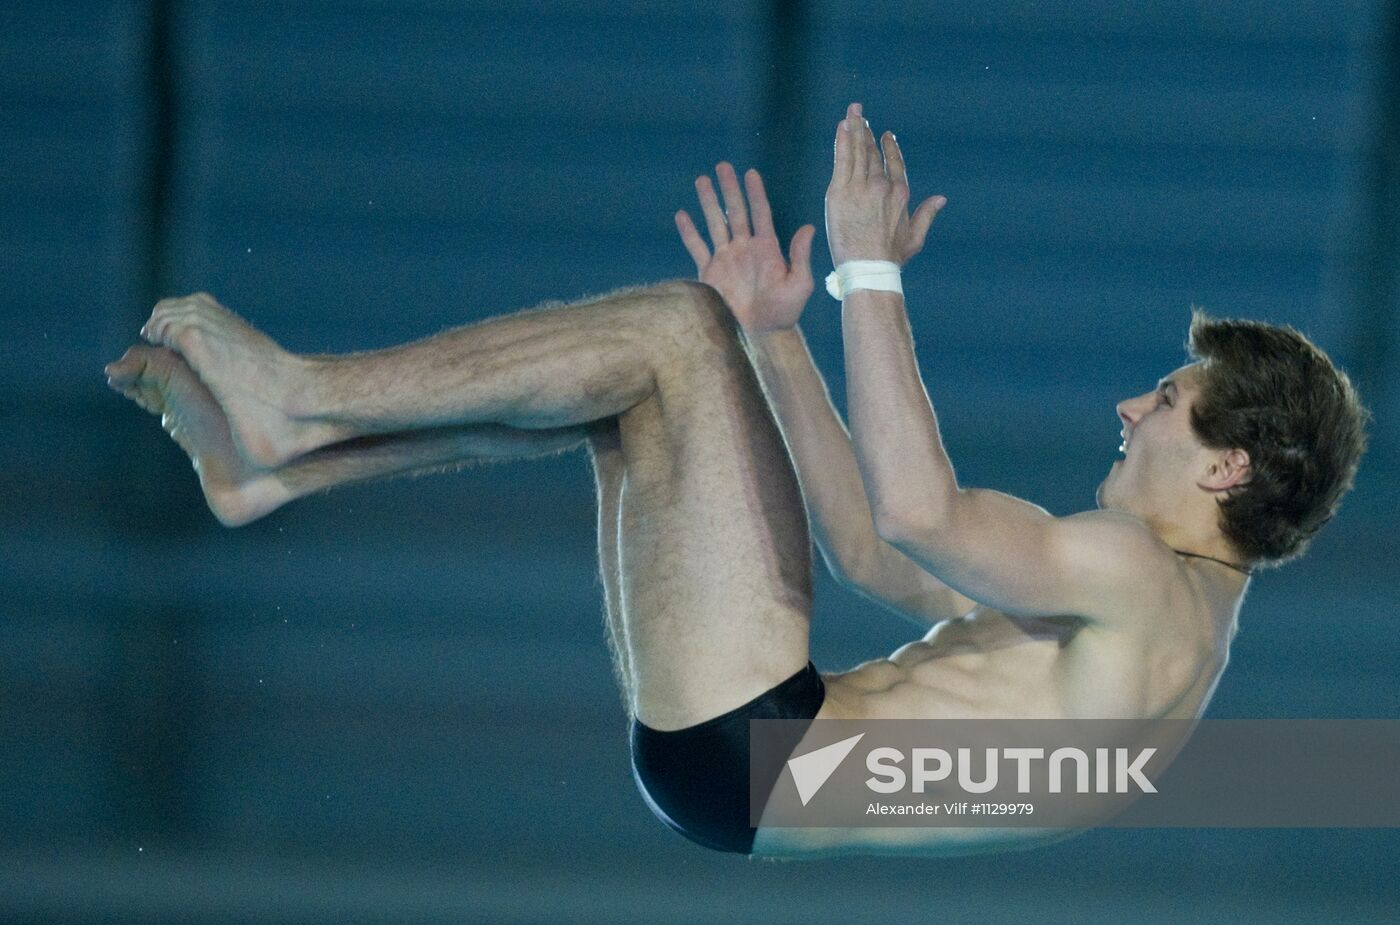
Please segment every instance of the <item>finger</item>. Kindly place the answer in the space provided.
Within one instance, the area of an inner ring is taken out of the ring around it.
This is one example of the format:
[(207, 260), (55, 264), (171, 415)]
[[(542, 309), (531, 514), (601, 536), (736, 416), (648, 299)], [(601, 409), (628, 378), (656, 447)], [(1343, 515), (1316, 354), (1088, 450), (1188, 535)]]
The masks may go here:
[(867, 171), (868, 151), (862, 134), (868, 132), (858, 103), (852, 103), (848, 108), (846, 120), (852, 142), (850, 163), (851, 171), (851, 177), (857, 179), (866, 176)]
[(683, 244), (696, 265), (697, 272), (701, 272), (708, 265), (710, 258), (709, 250), (691, 218), (683, 209), (675, 213), (675, 221)]
[(883, 176), (885, 172), (885, 166), (879, 149), (876, 144), (872, 131), (867, 120), (862, 118), (859, 123), (858, 140), (864, 152), (865, 177), (876, 177)]
[(751, 169), (745, 173), (745, 185), (750, 208), (754, 235), (760, 237), (776, 237), (771, 210), (762, 178), (757, 170)]
[(722, 162), (715, 167), (723, 197), (731, 237), (744, 239), (750, 235), (749, 222), (744, 196), (740, 189), (738, 178), (733, 166), (727, 162)]
[(910, 221), (911, 241), (915, 252), (922, 249), (926, 235), (936, 215), (946, 203), (946, 198), (940, 195), (931, 197), (920, 204), (915, 211)]
[(907, 185), (907, 168), (900, 148), (893, 132), (886, 131), (882, 137), (882, 143), (887, 175), (893, 183)]
[(717, 249), (728, 243), (729, 239), (728, 228), (711, 181), (707, 175), (703, 175), (695, 181), (697, 195), (706, 223), (712, 246)]
[(844, 184), (852, 177), (853, 142), (849, 119), (844, 118), (838, 123), (835, 141), (832, 185)]
[(789, 247), (789, 260), (792, 274), (807, 284), (812, 284), (811, 257), (811, 250), (816, 231), (815, 226), (808, 224), (799, 228), (793, 237)]

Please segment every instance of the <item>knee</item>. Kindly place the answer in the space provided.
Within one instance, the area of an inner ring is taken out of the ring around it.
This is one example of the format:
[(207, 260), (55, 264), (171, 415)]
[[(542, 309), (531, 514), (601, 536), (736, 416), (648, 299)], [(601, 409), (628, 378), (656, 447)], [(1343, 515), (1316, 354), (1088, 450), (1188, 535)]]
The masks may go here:
[(658, 288), (663, 292), (674, 327), (673, 333), (678, 344), (692, 355), (698, 347), (701, 352), (742, 350), (738, 324), (720, 294), (711, 286), (693, 280), (678, 280), (659, 284)]

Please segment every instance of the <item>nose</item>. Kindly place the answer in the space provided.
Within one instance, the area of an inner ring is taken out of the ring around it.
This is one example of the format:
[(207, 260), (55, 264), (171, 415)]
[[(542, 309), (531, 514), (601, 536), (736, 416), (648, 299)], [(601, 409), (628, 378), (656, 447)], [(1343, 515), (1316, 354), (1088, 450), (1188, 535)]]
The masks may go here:
[(1116, 406), (1117, 415), (1126, 426), (1133, 426), (1136, 422), (1142, 416), (1145, 402), (1149, 395), (1143, 395), (1121, 401)]

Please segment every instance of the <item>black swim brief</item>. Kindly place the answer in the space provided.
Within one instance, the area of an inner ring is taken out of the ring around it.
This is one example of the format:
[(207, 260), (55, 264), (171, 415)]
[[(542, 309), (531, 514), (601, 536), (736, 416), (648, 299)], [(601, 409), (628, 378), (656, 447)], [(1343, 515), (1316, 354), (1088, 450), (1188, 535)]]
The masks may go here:
[[(658, 731), (634, 720), (631, 727), (631, 748), (634, 777), (653, 812), (673, 829), (697, 843), (716, 850), (749, 854), (752, 850), (757, 828), (750, 827), (750, 720), (775, 719), (813, 720), (824, 702), (825, 690), (820, 674), (810, 662), (803, 670), (742, 706), (694, 726), (674, 731)], [(771, 766), (755, 770), (760, 793), (769, 794), (781, 773), (784, 761), (778, 758)], [(808, 723), (783, 725), (792, 740), (784, 755), (797, 746)]]

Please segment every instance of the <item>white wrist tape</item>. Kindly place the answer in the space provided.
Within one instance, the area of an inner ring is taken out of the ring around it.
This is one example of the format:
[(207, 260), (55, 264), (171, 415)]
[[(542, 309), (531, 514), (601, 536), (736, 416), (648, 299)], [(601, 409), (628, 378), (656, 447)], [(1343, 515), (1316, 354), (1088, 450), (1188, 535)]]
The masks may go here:
[(872, 290), (902, 293), (900, 266), (894, 262), (875, 260), (851, 260), (843, 263), (827, 276), (825, 281), (826, 289), (834, 299), (843, 300), (849, 293), (859, 290)]

